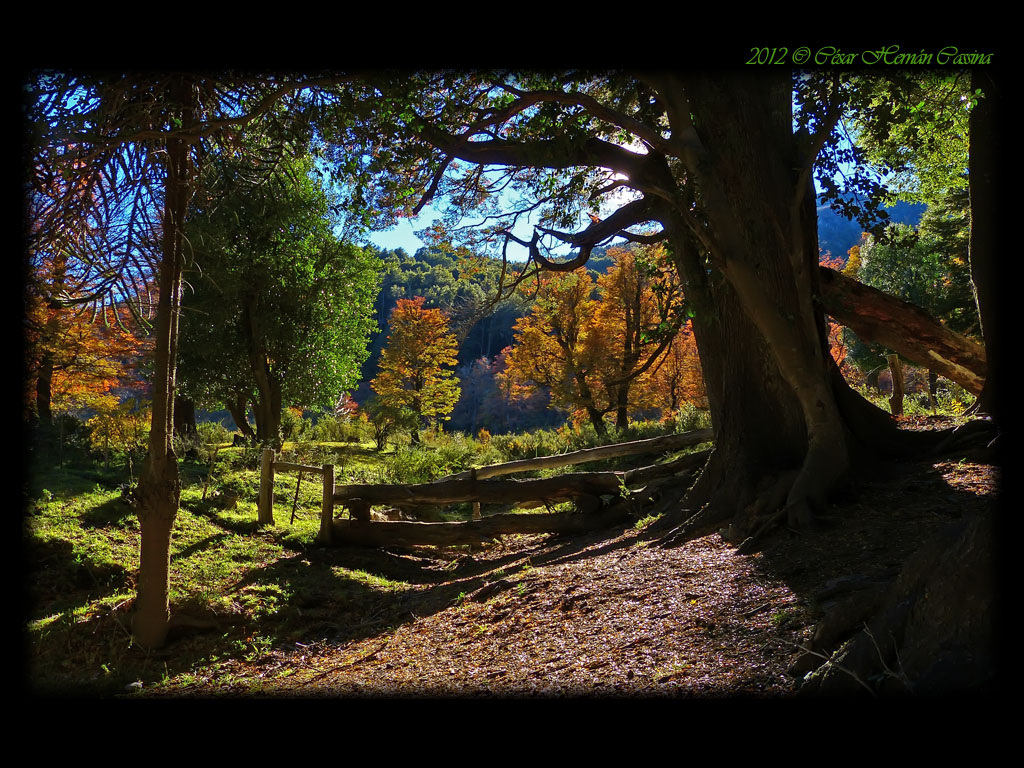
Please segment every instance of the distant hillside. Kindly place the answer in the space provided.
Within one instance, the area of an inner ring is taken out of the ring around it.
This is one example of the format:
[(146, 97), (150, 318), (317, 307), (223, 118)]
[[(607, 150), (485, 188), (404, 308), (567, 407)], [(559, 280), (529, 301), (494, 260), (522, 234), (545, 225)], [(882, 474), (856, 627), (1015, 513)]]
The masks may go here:
[[(826, 205), (818, 205), (818, 234), (820, 250), (829, 252), (833, 255), (845, 258), (850, 248), (859, 243), (863, 229), (858, 222), (849, 220), (833, 211)], [(894, 207), (884, 209), (888, 212), (890, 221), (907, 224), (916, 227), (926, 207), (925, 205), (899, 202)]]

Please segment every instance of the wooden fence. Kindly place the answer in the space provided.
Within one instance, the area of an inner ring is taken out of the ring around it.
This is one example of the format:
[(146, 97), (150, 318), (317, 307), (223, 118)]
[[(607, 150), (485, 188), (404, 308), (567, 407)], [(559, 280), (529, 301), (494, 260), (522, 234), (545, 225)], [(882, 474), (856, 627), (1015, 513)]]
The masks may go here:
[[(258, 509), (259, 523), (273, 524), (273, 488), (275, 471), (290, 470), (321, 475), (323, 490), (319, 539), (323, 544), (380, 546), (393, 545), (478, 543), (502, 534), (551, 532), (574, 533), (606, 526), (629, 513), (621, 490), (625, 487), (662, 482), (679, 473), (694, 470), (705, 463), (709, 450), (688, 455), (674, 461), (622, 472), (580, 472), (539, 479), (492, 479), (500, 476), (531, 470), (579, 464), (614, 457), (672, 451), (713, 440), (711, 429), (679, 434), (476, 468), (428, 483), (411, 485), (379, 484), (354, 484), (334, 486), (334, 465), (312, 466), (274, 460), (273, 450), (263, 451)], [(475, 510), (472, 521), (436, 523), (371, 520), (372, 505), (408, 508), (472, 502)], [(546, 505), (571, 499), (577, 511), (568, 513), (480, 515), (480, 503), (532, 506)], [(335, 505), (342, 505), (349, 510), (349, 518), (334, 518)]]

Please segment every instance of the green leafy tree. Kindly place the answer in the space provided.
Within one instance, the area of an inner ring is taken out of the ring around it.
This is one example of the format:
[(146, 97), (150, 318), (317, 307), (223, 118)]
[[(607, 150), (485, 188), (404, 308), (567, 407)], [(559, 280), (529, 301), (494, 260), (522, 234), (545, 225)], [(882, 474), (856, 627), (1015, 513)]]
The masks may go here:
[[(859, 281), (918, 306), (952, 330), (968, 336), (981, 335), (971, 276), (968, 252), (969, 230), (969, 203), (966, 189), (956, 189), (942, 196), (928, 207), (917, 230), (905, 224), (891, 224), (879, 235), (865, 234), (860, 245), (851, 250), (850, 259), (843, 271)], [(843, 333), (851, 361), (865, 373), (874, 374), (886, 364), (887, 349), (875, 343), (865, 343), (847, 328)]]
[(969, 266), (965, 258), (951, 255), (942, 242), (924, 229), (917, 231), (906, 225), (897, 224), (889, 226), (885, 238), (879, 240), (868, 234), (860, 247), (860, 265), (856, 276), (861, 282), (919, 306), (946, 323), (951, 329), (967, 334), (977, 331), (977, 316), (970, 279)]
[(186, 231), (196, 267), (187, 277), (192, 289), (184, 299), (179, 367), (185, 392), (203, 404), (227, 407), (242, 431), (252, 435), (245, 415), (250, 405), (256, 421), (255, 440), (279, 447), (282, 408), (286, 406), (330, 408), (342, 392), (356, 385), (369, 333), (374, 328), (372, 309), (378, 283), (377, 262), (368, 252), (334, 238), (329, 198), (317, 178), (309, 157), (288, 162), (278, 174), (256, 183), (246, 178), (245, 165), (226, 157), (210, 167), (209, 188), (195, 202)]

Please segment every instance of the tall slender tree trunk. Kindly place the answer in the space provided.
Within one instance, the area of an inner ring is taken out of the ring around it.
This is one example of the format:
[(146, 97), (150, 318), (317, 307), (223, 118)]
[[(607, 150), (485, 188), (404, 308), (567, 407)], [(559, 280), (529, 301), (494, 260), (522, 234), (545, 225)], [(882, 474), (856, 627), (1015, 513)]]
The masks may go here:
[[(45, 440), (51, 436), (53, 427), (52, 402), (52, 383), (55, 365), (54, 349), (60, 330), (60, 317), (57, 310), (51, 307), (40, 342), (43, 349), (37, 372), (36, 389), (36, 405), (38, 430)], [(66, 263), (63, 255), (58, 254), (55, 258), (52, 284), (50, 291), (52, 296), (58, 295), (65, 289)]]
[[(184, 256), (182, 230), (191, 192), (190, 146), (182, 139), (170, 138), (167, 142), (167, 172), (165, 187), (162, 252), (159, 273), (159, 299), (155, 328), (153, 407), (148, 456), (143, 467), (137, 492), (141, 539), (139, 576), (132, 620), (132, 632), (136, 641), (144, 648), (160, 647), (165, 642), (169, 624), (169, 556), (171, 535), (180, 497), (180, 479), (172, 442), (177, 340)], [(174, 106), (183, 126), (192, 125), (194, 117), (192, 86), (187, 77), (177, 78), (171, 89)]]
[(970, 168), (969, 187), (971, 210), (969, 254), (972, 280), (985, 344), (987, 363), (987, 375), (983, 389), (978, 398), (976, 411), (996, 415), (1000, 404), (999, 382), (1002, 371), (1001, 324), (997, 318), (998, 303), (997, 299), (998, 283), (996, 260), (995, 214), (997, 203), (995, 178), (999, 168), (996, 153), (1000, 150), (995, 140), (995, 127), (1000, 124), (1001, 96), (998, 83), (982, 69), (974, 69), (972, 73), (972, 89), (981, 89), (984, 96), (972, 111), (969, 120), (969, 146)]

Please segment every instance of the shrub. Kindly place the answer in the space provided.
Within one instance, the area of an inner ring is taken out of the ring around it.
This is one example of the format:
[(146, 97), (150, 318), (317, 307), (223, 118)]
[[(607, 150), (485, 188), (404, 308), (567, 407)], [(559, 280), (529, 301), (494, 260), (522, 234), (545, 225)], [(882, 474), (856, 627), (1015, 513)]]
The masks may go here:
[(444, 469), (444, 460), (437, 452), (423, 447), (400, 447), (384, 461), (384, 474), (385, 482), (400, 484), (415, 484), (429, 482), (447, 474)]
[(287, 441), (297, 441), (302, 439), (310, 433), (312, 425), (310, 420), (302, 417), (302, 409), (296, 408), (285, 408), (282, 413), (281, 420), (281, 426), (282, 440)]
[(213, 446), (231, 442), (232, 438), (232, 433), (220, 422), (201, 422), (197, 424), (197, 431), (201, 444), (208, 446)]
[(675, 413), (675, 432), (680, 433), (708, 429), (712, 427), (710, 413), (707, 409), (702, 409), (697, 407), (691, 403), (687, 402)]
[(112, 454), (124, 457), (130, 472), (133, 472), (133, 464), (141, 458), (146, 450), (150, 428), (150, 410), (147, 403), (141, 403), (136, 400), (129, 400), (122, 403), (112, 401), (104, 402), (98, 409), (96, 415), (89, 419), (90, 439), (93, 449), (104, 454), (107, 458)]
[(540, 430), (518, 434), (492, 435), (488, 445), (499, 453), (500, 461), (512, 461), (560, 453), (566, 449), (566, 442), (559, 434), (551, 430)]

